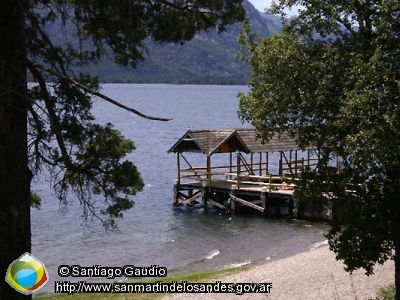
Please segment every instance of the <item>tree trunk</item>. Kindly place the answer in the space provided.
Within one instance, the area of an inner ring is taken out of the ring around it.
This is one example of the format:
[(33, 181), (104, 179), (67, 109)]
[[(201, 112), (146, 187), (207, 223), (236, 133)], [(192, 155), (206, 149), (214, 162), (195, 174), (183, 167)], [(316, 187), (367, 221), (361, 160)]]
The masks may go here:
[(24, 10), (25, 1), (19, 0), (0, 0), (0, 7), (0, 273), (1, 277), (0, 284), (0, 300), (28, 299), (32, 298), (15, 291), (4, 279), (9, 265), (23, 254), (31, 251), (30, 216), (30, 182), (28, 168), (27, 148), (26, 75), (25, 19)]
[(400, 300), (400, 214), (398, 211), (397, 205), (396, 208), (396, 218), (394, 231), (395, 231), (394, 243), (395, 247), (395, 256), (394, 260), (395, 264), (395, 282), (396, 294), (395, 298), (396, 300)]

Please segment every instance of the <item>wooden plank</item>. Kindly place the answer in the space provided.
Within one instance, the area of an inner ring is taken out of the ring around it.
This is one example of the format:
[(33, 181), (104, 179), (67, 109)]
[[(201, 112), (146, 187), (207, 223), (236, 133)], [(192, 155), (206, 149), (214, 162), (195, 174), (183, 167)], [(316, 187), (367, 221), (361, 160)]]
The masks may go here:
[(224, 210), (228, 210), (228, 208), (221, 204), (209, 198), (208, 197), (208, 202)]
[(255, 204), (262, 204), (263, 202), (263, 200), (261, 199), (258, 199), (254, 200), (250, 203)]
[(184, 200), (188, 199), (189, 197), (179, 191), (178, 192), (179, 197), (180, 197)]
[(188, 204), (196, 200), (197, 199), (202, 197), (202, 196), (200, 193), (196, 195), (183, 201), (178, 204), (178, 206), (180, 206)]
[[(245, 175), (241, 174), (240, 177), (245, 177), (257, 179), (262, 179), (269, 180), (270, 177), (268, 176), (251, 175)], [(229, 176), (235, 176), (238, 174), (234, 173), (231, 173), (225, 172), (224, 175)], [(272, 176), (272, 180), (281, 180), (281, 176)]]
[(238, 202), (242, 204), (250, 207), (254, 209), (258, 210), (262, 212), (264, 212), (264, 208), (263, 208), (259, 206), (244, 200), (236, 197), (237, 196), (230, 195), (232, 201), (233, 199), (236, 202)]

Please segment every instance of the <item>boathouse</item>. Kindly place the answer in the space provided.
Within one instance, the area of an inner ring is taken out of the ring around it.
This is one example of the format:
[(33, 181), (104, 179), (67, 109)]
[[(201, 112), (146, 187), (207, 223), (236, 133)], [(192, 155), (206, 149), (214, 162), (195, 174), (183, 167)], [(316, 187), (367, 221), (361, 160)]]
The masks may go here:
[[(275, 135), (266, 143), (262, 143), (257, 137), (256, 129), (198, 130), (189, 130), (169, 149), (167, 153), (175, 153), (177, 162), (177, 178), (174, 184), (174, 206), (190, 205), (198, 199), (202, 198), (202, 204), (205, 210), (210, 203), (222, 209), (233, 212), (244, 207), (257, 210), (266, 215), (291, 215), (296, 205), (293, 200), (293, 194), (295, 187), (295, 181), (301, 174), (301, 170), (307, 166), (314, 169), (318, 161), (318, 153), (313, 146), (301, 150), (294, 138), (285, 133)], [(205, 156), (204, 165), (196, 166), (186, 157), (186, 153), (195, 153)], [(215, 154), (225, 155), (226, 161), (222, 165), (220, 156), (217, 164), (213, 163)]]

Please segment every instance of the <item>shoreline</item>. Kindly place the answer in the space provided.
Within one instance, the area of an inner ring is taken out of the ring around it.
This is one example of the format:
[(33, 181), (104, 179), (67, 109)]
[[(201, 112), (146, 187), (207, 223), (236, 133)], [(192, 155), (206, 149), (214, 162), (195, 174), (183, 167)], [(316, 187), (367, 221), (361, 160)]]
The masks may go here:
[[(342, 300), (353, 299), (375, 299), (377, 295), (377, 290), (389, 284), (394, 283), (394, 263), (391, 259), (383, 265), (376, 265), (374, 269), (374, 275), (366, 276), (363, 269), (357, 270), (350, 274), (344, 270), (344, 265), (342, 261), (336, 261), (335, 254), (331, 251), (327, 245), (324, 245), (292, 256), (253, 267), (249, 270), (241, 272), (237, 274), (222, 277), (208, 282), (220, 281), (224, 283), (272, 283), (272, 287), (269, 294), (256, 294), (252, 293), (241, 295), (240, 299), (315, 299), (338, 299)], [(238, 297), (234, 294), (201, 294), (176, 294), (162, 298), (168, 300), (193, 299), (232, 299)]]

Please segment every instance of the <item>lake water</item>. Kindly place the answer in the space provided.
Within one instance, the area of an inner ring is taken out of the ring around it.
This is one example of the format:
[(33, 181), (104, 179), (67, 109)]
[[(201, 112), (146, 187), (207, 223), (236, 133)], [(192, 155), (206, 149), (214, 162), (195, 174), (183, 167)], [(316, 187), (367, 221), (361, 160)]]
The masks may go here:
[[(108, 84), (103, 86), (103, 93), (147, 114), (160, 117), (172, 117), (173, 121), (163, 122), (145, 120), (99, 99), (95, 101), (94, 113), (99, 123), (111, 122), (127, 137), (134, 140), (138, 149), (128, 156), (138, 167), (145, 183), (145, 189), (135, 197), (136, 205), (118, 222), (119, 232), (106, 232), (98, 221), (94, 221), (82, 227), (81, 206), (72, 196), (67, 212), (60, 212), (58, 202), (51, 192), (45, 178), (33, 184), (33, 190), (43, 197), (42, 210), (32, 209), (32, 254), (44, 263), (50, 275), (50, 282), (42, 289), (52, 291), (54, 287), (53, 281), (61, 279), (57, 276), (57, 267), (62, 264), (88, 266), (96, 265), (121, 267), (125, 265), (145, 266), (158, 265), (168, 268), (168, 274), (198, 270), (212, 270), (248, 264), (262, 264), (308, 250), (324, 240), (325, 225), (293, 220), (264, 219), (260, 217), (242, 216), (233, 216), (211, 209), (207, 212), (194, 208), (173, 209), (173, 183), (176, 178), (176, 156), (166, 152), (189, 128), (194, 129), (226, 129), (250, 126), (240, 122), (237, 116), (238, 103), (237, 92), (248, 90), (245, 86), (144, 85), (126, 84)], [(205, 157), (197, 155), (194, 159), (205, 165)], [(101, 278), (91, 278), (90, 281), (106, 281)]]

